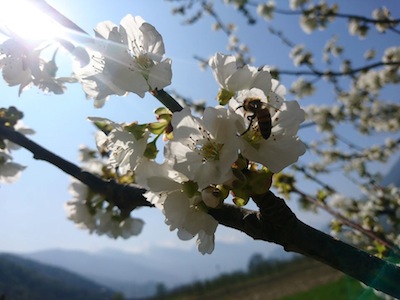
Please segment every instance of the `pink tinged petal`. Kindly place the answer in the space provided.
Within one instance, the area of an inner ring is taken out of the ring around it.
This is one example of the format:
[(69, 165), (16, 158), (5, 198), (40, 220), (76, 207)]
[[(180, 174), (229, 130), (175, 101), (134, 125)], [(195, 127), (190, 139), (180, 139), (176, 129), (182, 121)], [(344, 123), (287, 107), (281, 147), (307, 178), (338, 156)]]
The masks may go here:
[(148, 81), (147, 79), (148, 85), (149, 85), (151, 90), (156, 90), (154, 89), (160, 90), (167, 86), (171, 84), (172, 77), (171, 60), (167, 59), (153, 66), (150, 71)]

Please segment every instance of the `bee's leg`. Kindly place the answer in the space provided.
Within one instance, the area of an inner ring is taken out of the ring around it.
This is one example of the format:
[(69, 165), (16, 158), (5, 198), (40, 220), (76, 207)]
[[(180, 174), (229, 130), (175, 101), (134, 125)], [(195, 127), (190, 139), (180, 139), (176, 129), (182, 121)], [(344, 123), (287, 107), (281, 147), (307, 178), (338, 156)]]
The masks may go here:
[(247, 116), (247, 118), (250, 123), (248, 127), (244, 132), (239, 135), (240, 136), (242, 136), (250, 130), (254, 120), (256, 116), (255, 115), (254, 113), (253, 115)]

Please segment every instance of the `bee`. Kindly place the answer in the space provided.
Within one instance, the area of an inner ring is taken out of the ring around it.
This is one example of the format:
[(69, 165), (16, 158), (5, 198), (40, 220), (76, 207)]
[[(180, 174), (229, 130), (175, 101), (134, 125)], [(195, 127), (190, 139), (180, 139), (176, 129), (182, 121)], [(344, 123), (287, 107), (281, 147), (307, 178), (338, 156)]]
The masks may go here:
[(243, 135), (249, 131), (255, 119), (257, 119), (258, 123), (258, 127), (261, 135), (266, 140), (270, 137), (271, 133), (272, 125), (271, 115), (267, 103), (263, 102), (258, 98), (245, 98), (243, 105), (238, 107), (237, 109), (242, 107), (247, 112), (253, 113), (252, 115), (246, 116), (250, 123), (248, 127), (241, 135)]

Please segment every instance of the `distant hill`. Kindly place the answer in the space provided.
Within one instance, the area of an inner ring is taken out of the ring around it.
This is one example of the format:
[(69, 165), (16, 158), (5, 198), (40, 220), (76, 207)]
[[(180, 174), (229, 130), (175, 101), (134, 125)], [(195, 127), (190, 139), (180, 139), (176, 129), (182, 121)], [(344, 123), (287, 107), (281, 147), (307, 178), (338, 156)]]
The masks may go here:
[(40, 263), (14, 255), (4, 253), (0, 253), (0, 296), (4, 296), (6, 300), (96, 300), (109, 300), (113, 298), (115, 292), (91, 281), (81, 276), (65, 270)]
[[(252, 258), (247, 271), (238, 271), (221, 275), (211, 279), (198, 281), (169, 290), (165, 288), (159, 289), (157, 295), (152, 298), (152, 300), (200, 300), (204, 299), (211, 300), (222, 300), (265, 299), (272, 300), (299, 293), (327, 283), (335, 281), (342, 277), (342, 273), (314, 260), (301, 256), (297, 256), (292, 260), (273, 260), (263, 257), (259, 254), (255, 254)], [(328, 298), (311, 298), (303, 299), (326, 299)], [(345, 299), (332, 297), (331, 299)]]
[[(154, 247), (145, 252), (136, 254), (114, 249), (105, 249), (94, 253), (74, 250), (58, 249), (43, 250), (37, 252), (20, 254), (24, 257), (47, 264), (63, 268), (72, 272), (79, 274), (113, 290), (121, 292), (127, 297), (147, 297), (153, 295), (156, 291), (158, 283), (162, 283), (169, 288), (196, 280), (211, 278), (221, 273), (231, 272), (246, 268), (249, 259), (255, 250), (249, 251), (247, 244), (239, 245), (233, 245), (220, 242), (212, 255), (203, 256), (193, 249), (189, 251), (162, 247)], [(288, 258), (292, 255), (281, 250), (276, 246), (267, 246), (259, 242), (259, 251), (270, 258)]]

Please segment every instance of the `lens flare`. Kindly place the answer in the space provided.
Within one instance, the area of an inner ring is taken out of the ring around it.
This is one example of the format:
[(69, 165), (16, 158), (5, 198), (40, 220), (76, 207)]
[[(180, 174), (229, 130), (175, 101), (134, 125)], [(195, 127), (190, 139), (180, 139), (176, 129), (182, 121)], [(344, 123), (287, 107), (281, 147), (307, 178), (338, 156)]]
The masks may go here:
[(8, 36), (17, 36), (24, 39), (35, 40), (54, 39), (60, 31), (62, 27), (48, 16), (42, 12), (34, 5), (35, 1), (23, 0), (10, 0), (0, 11), (0, 32)]

